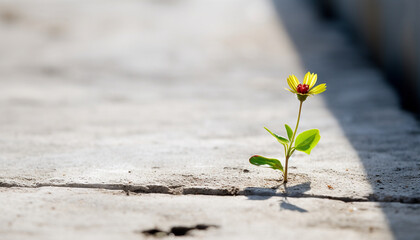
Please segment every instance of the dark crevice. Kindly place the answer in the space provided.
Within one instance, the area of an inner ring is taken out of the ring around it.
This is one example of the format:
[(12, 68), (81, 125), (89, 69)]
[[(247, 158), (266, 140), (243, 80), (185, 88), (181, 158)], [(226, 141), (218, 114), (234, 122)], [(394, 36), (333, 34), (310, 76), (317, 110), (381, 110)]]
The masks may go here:
[(248, 196), (249, 200), (253, 200), (253, 196), (262, 196), (266, 199), (273, 197), (307, 198), (313, 198), (335, 200), (346, 202), (392, 202), (418, 204), (420, 203), (420, 197), (400, 196), (384, 196), (375, 194), (371, 194), (363, 198), (347, 197), (342, 197), (323, 195), (310, 194), (295, 192), (277, 192), (277, 189), (269, 188), (250, 188), (240, 189), (236, 187), (219, 188), (199, 187), (172, 186), (158, 185), (146, 185), (142, 186), (119, 184), (82, 184), (78, 183), (58, 184), (52, 184), (40, 183), (32, 185), (25, 185), (13, 183), (8, 183), (0, 182), (0, 187), (9, 188), (13, 187), (24, 188), (58, 187), (63, 188), (77, 188), (94, 189), (117, 190), (123, 190), (128, 196), (130, 193), (139, 194), (160, 194), (183, 195), (198, 195), (221, 196)]
[(176, 226), (172, 227), (169, 231), (165, 231), (158, 228), (149, 229), (147, 230), (141, 231), (141, 233), (147, 236), (157, 237), (157, 238), (169, 236), (178, 236), (176, 237), (182, 236), (189, 235), (192, 230), (199, 230), (201, 231), (206, 230), (210, 228), (218, 228), (218, 226), (217, 225), (197, 224), (198, 225), (192, 227), (186, 226)]

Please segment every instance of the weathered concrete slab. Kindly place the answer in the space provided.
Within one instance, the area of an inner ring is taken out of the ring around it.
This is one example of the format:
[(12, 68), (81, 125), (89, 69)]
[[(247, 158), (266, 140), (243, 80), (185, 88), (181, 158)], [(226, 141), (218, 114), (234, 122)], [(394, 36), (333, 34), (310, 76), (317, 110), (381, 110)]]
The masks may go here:
[[(274, 194), (271, 189), (280, 186), (279, 173), (250, 166), (247, 160), (253, 153), (281, 158), (283, 149), (262, 129), (264, 125), (281, 133), (284, 122), (293, 125), (297, 114), (297, 101), (283, 89), (287, 75), (293, 73), (302, 77), (308, 62), (314, 63), (309, 70), (319, 72), (319, 81), (328, 83), (329, 88), (324, 97), (313, 97), (305, 105), (300, 129), (317, 128), (321, 130), (322, 140), (311, 156), (296, 153), (291, 163), (291, 182), (288, 190), (280, 188), (279, 193), (287, 191), (291, 195), (324, 196), (352, 199), (415, 202), (419, 200), (419, 129), (411, 116), (399, 110), (396, 98), (377, 71), (366, 63), (339, 32), (317, 25), (311, 31), (306, 31), (315, 18), (290, 1), (282, 1), (280, 6), (297, 14), (276, 13), (269, 1), (210, 1), (204, 2), (168, 1), (70, 1), (60, 2), (48, 0), (34, 2), (22, 1), (1, 1), (2, 11), (0, 50), (0, 70), (2, 77), (0, 83), (0, 180), (2, 186), (78, 186), (129, 189), (138, 191), (215, 194)], [(300, 26), (294, 30), (311, 35), (313, 40), (305, 45), (306, 54), (296, 47), (300, 42), (292, 38), (285, 16), (292, 18), (291, 22)]]
[[(215, 224), (221, 226), (207, 231), (192, 231), (190, 238), (263, 239), (278, 238), (282, 233), (286, 239), (338, 239), (417, 239), (418, 204), (402, 204), (397, 202), (418, 203), (420, 198), (419, 127), (410, 115), (400, 110), (396, 96), (384, 82), (382, 76), (335, 27), (319, 21), (302, 1), (263, 1), (259, 0), (205, 1), (106, 1), (0, 0), (0, 123), (0, 231), (2, 239), (55, 239), (59, 237), (71, 239), (143, 238), (139, 231), (156, 227), (166, 230), (177, 225)], [(291, 161), (291, 179), (287, 186), (281, 184), (279, 172), (250, 166), (247, 159), (254, 154), (280, 158), (283, 154), (280, 146), (262, 129), (263, 125), (282, 133), (284, 122), (294, 126), (298, 102), (283, 89), (287, 75), (294, 73), (302, 77), (306, 70), (319, 72), (319, 81), (328, 83), (328, 90), (324, 95), (311, 98), (305, 105), (300, 129), (319, 128), (323, 137), (312, 155), (296, 154)], [(126, 192), (184, 194), (188, 196), (150, 194), (126, 196)], [(237, 197), (201, 196), (196, 194), (221, 195), (246, 195)], [(127, 190), (112, 191), (78, 188), (102, 188)], [(43, 186), (61, 186), (67, 188), (52, 188)], [(280, 196), (289, 196), (288, 203)], [(4, 188), (18, 185), (24, 188)]]
[(139, 239), (154, 239), (143, 236), (142, 231), (156, 228), (166, 231), (175, 226), (194, 226), (198, 224), (217, 225), (218, 227), (205, 230), (193, 230), (181, 239), (330, 239), (334, 239), (338, 236), (342, 239), (393, 239), (386, 219), (382, 211), (391, 213), (393, 217), (390, 221), (395, 221), (400, 227), (396, 235), (408, 239), (415, 239), (420, 205), (393, 203), (387, 203), (381, 207), (378, 203), (366, 202), (345, 203), (340, 201), (321, 199), (293, 198), (236, 197), (204, 196), (182, 196), (151, 194), (126, 196), (123, 191), (93, 190), (44, 187), (37, 189), (20, 188), (0, 189), (0, 203), (2, 207), (0, 218), (0, 233), (3, 240), (20, 239)]

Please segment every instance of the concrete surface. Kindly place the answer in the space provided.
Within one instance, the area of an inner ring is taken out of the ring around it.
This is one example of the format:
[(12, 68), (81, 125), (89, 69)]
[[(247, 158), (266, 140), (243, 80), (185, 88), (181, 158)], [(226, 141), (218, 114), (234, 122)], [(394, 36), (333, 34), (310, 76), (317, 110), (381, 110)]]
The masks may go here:
[(246, 197), (242, 196), (232, 197), (210, 196), (179, 196), (155, 194), (125, 196), (127, 195), (121, 191), (76, 189), (43, 187), (36, 189), (21, 188), (7, 189), (0, 189), (0, 203), (4, 210), (2, 211), (0, 233), (7, 239), (24, 239), (28, 238), (57, 239), (57, 236), (50, 236), (51, 229), (60, 234), (60, 239), (148, 239), (141, 231), (152, 229), (159, 229), (165, 231), (175, 226), (193, 226), (198, 223), (218, 226), (203, 230), (193, 230), (183, 237), (187, 239), (328, 239), (335, 239), (339, 234), (341, 239), (392, 239), (387, 225), (387, 221), (382, 211), (391, 212), (401, 231), (408, 237), (415, 237), (416, 229), (411, 223), (417, 220), (420, 205), (389, 203), (381, 207), (379, 203), (369, 202), (345, 203), (341, 201), (303, 198), (266, 198), (259, 196)]
[[(415, 239), (420, 235), (412, 231), (420, 221), (418, 205), (420, 198), (419, 128), (412, 116), (400, 110), (395, 95), (377, 70), (369, 64), (357, 50), (335, 26), (320, 22), (306, 4), (294, 1), (188, 1), (59, 1), (1, 1), (0, 6), (0, 74), (0, 184), (5, 208), (9, 213), (1, 217), (5, 239), (18, 239), (25, 235), (30, 239), (109, 237), (126, 233), (129, 238), (136, 229), (140, 231), (155, 225), (163, 228), (182, 223), (197, 224), (204, 220), (221, 227), (198, 233), (202, 238), (247, 236), (251, 239), (263, 233), (270, 239), (282, 233), (281, 219), (287, 214), (289, 227), (300, 226), (295, 232), (287, 232), (287, 238), (316, 236), (333, 239), (338, 236), (346, 238)], [(300, 129), (320, 128), (322, 139), (310, 156), (298, 153), (291, 159), (290, 180), (287, 186), (282, 185), (279, 172), (252, 166), (247, 161), (252, 154), (281, 158), (283, 149), (264, 131), (263, 126), (284, 134), (283, 123), (294, 125), (298, 106), (296, 98), (284, 90), (287, 75), (294, 73), (301, 79), (307, 70), (319, 73), (319, 83), (327, 82), (328, 91), (305, 102)], [(148, 216), (147, 221), (130, 212), (123, 224), (110, 216), (122, 214), (116, 204), (122, 191), (153, 194), (124, 198), (128, 207), (147, 203), (154, 204), (135, 210)], [(300, 211), (278, 212), (279, 202), (285, 196), (307, 211), (305, 221)], [(202, 219), (190, 211), (188, 220), (182, 219), (190, 202), (207, 210), (208, 218)], [(63, 202), (64, 207), (56, 210), (62, 220), (57, 222), (46, 216), (51, 202)], [(240, 223), (230, 230), (228, 222), (244, 218), (252, 219), (260, 213), (260, 224), (269, 227), (260, 229), (252, 222)], [(12, 222), (26, 207), (28, 199), (37, 205), (23, 222)], [(344, 213), (355, 204), (369, 210), (351, 218)], [(265, 196), (263, 201), (250, 201), (245, 197), (222, 197), (197, 195), (230, 195)], [(226, 206), (232, 206), (235, 216), (225, 216)], [(401, 224), (400, 213), (409, 212), (410, 216)], [(313, 223), (318, 215), (325, 217), (325, 222)], [(167, 208), (172, 209), (171, 217), (163, 220)], [(189, 196), (154, 195), (164, 193)], [(370, 232), (367, 222), (371, 223), (374, 230)], [(101, 223), (93, 224), (92, 219), (99, 219)], [(36, 228), (36, 222), (46, 227)], [(346, 221), (356, 221), (347, 226)]]

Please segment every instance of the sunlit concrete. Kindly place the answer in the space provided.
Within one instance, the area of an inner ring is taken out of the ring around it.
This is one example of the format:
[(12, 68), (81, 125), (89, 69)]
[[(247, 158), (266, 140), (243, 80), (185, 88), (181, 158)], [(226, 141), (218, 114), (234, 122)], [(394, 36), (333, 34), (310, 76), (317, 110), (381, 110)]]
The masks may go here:
[[(0, 187), (30, 187), (53, 186), (64, 187), (57, 197), (65, 201), (73, 192), (70, 188), (103, 188), (147, 192), (180, 194), (247, 195), (276, 195), (277, 202), (282, 196), (305, 197), (305, 205), (315, 201), (324, 206), (329, 204), (327, 197), (347, 201), (366, 201), (369, 206), (380, 206), (372, 214), (381, 231), (378, 236), (391, 239), (396, 234), (413, 234), (401, 231), (383, 205), (377, 205), (371, 201), (390, 202), (398, 208), (401, 202), (419, 202), (418, 183), (419, 129), (412, 117), (399, 109), (396, 96), (385, 83), (382, 76), (335, 27), (321, 24), (307, 6), (291, 1), (280, 1), (279, 10), (269, 1), (251, 0), (243, 1), (51, 1), (2, 1), (0, 5), (0, 144)], [(298, 103), (293, 95), (284, 90), (286, 77), (294, 72), (300, 79), (307, 70), (319, 72), (319, 83), (326, 82), (329, 90), (322, 96), (311, 97), (304, 105), (300, 130), (319, 127), (322, 139), (310, 156), (300, 153), (295, 154), (290, 163), (290, 181), (287, 186), (281, 184), (279, 172), (249, 165), (248, 159), (253, 153), (281, 159), (283, 148), (264, 130), (265, 126), (285, 136), (284, 123), (295, 125)], [(20, 228), (9, 231), (3, 230), (11, 240), (20, 237), (27, 231), (34, 231), (34, 238), (41, 238), (57, 232)], [(316, 231), (332, 239), (346, 232), (339, 227), (315, 225)], [(13, 189), (4, 189), (3, 196), (12, 194), (16, 202), (32, 194), (31, 190), (24, 194)], [(302, 216), (292, 211), (290, 223), (294, 227)], [(406, 230), (412, 229), (417, 220), (414, 214), (407, 222)], [(238, 233), (238, 229), (218, 234), (227, 238)], [(307, 42), (303, 45), (295, 38), (299, 31)], [(252, 206), (243, 205), (237, 214), (245, 214)], [(366, 229), (360, 232), (355, 228), (348, 238), (360, 236)], [(269, 236), (278, 235), (281, 229), (270, 228)], [(175, 224), (182, 219), (171, 218), (166, 224)], [(87, 218), (94, 217), (97, 209), (92, 209)], [(15, 201), (5, 203), (11, 210)], [(226, 229), (225, 222), (215, 221), (219, 225)], [(240, 225), (246, 233), (252, 229)], [(292, 32), (290, 23), (296, 24)], [(29, 219), (25, 226), (34, 223)], [(152, 195), (159, 200), (162, 195)], [(85, 227), (83, 220), (78, 227)]]

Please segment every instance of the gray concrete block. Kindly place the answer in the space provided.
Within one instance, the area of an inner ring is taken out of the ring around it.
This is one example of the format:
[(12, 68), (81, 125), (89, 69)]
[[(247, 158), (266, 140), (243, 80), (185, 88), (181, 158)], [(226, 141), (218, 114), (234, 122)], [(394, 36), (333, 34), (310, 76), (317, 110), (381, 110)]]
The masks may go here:
[[(153, 229), (169, 232), (174, 227), (190, 227), (198, 224), (212, 226), (205, 230), (192, 230), (182, 237), (188, 239), (296, 239), (367, 239), (394, 239), (387, 221), (395, 222), (400, 228), (395, 234), (397, 239), (415, 239), (420, 210), (419, 206), (396, 203), (381, 204), (369, 202), (361, 202), (345, 203), (337, 200), (304, 198), (285, 198), (256, 196), (248, 197), (192, 196), (178, 196), (155, 194), (140, 195), (134, 194), (128, 196), (122, 191), (88, 190), (84, 189), (48, 188), (24, 189), (18, 188), (0, 189), (0, 203), (3, 209), (0, 219), (0, 230), (3, 240), (20, 239), (102, 239), (154, 239), (141, 233)], [(390, 220), (385, 217), (383, 211), (392, 215)]]
[[(391, 239), (393, 235), (416, 236), (411, 230), (416, 218), (410, 215), (405, 228), (395, 210), (406, 212), (419, 201), (419, 129), (413, 117), (399, 108), (396, 95), (384, 81), (384, 77), (364, 59), (335, 26), (320, 22), (313, 11), (301, 1), (279, 1), (276, 9), (267, 1), (123, 1), (49, 1), (1, 1), (1, 8), (9, 11), (0, 24), (0, 74), (0, 186), (5, 195), (0, 200), (8, 211), (1, 220), (9, 224), (3, 230), (12, 240), (31, 233), (37, 238), (48, 238), (52, 226), (66, 233), (76, 230), (72, 238), (96, 236), (90, 222), (99, 219), (99, 228), (105, 232), (100, 237), (114, 236), (143, 237), (132, 233), (163, 221), (159, 216), (170, 209), (177, 208), (162, 228), (167, 229), (178, 221), (193, 224), (204, 215), (227, 211), (222, 204), (234, 208), (237, 198), (245, 204), (231, 213), (242, 212), (227, 221), (236, 222), (240, 219), (252, 219), (258, 212), (247, 198), (270, 199), (256, 209), (264, 209), (259, 219), (275, 219), (268, 229), (275, 228), (283, 216), (269, 215), (280, 203), (275, 201), (280, 197), (298, 198), (294, 208), (288, 228), (296, 226), (302, 220), (299, 209), (315, 212), (315, 207), (322, 206), (299, 231), (306, 237), (305, 230), (313, 228), (314, 232), (331, 239), (347, 234), (352, 239), (371, 232), (366, 222), (373, 223), (373, 237)], [(304, 105), (300, 129), (320, 128), (322, 140), (310, 156), (298, 152), (291, 160), (290, 182), (284, 187), (279, 172), (250, 165), (247, 160), (253, 153), (279, 158), (283, 156), (282, 147), (263, 130), (264, 125), (284, 135), (283, 124), (294, 125), (299, 101), (284, 89), (287, 75), (296, 74), (301, 79), (307, 70), (318, 73), (320, 83), (327, 82), (328, 88), (324, 95), (312, 97)], [(167, 194), (162, 199), (152, 196), (141, 201), (130, 197), (123, 207), (116, 207), (118, 201), (100, 194), (90, 203), (89, 194), (97, 194), (98, 189), (118, 190), (117, 194), (130, 192)], [(340, 209), (347, 208), (345, 202), (373, 206), (367, 213), (354, 216), (355, 224), (346, 225), (346, 213), (329, 215), (330, 202), (325, 199), (339, 201)], [(14, 226), (14, 217), (27, 210), (31, 196), (39, 214)], [(243, 238), (249, 224), (238, 223), (232, 230), (217, 230), (211, 236), (223, 237), (235, 234)], [(143, 207), (132, 212), (147, 213), (144, 221), (136, 214), (127, 218), (141, 220), (123, 222), (122, 208), (134, 209), (139, 203)], [(209, 206), (189, 218), (173, 218), (192, 206)], [(59, 199), (63, 199), (62, 212), (43, 221), (48, 211)], [(50, 186), (51, 192), (62, 196), (51, 199), (37, 193)], [(227, 226), (223, 216), (207, 217), (222, 226)], [(262, 224), (251, 229), (255, 237), (265, 232)], [(323, 222), (311, 225), (320, 216), (329, 216)], [(147, 201), (158, 203), (148, 210)], [(14, 194), (15, 189), (9, 187), (19, 187), (23, 192)], [(213, 198), (200, 195), (230, 195)], [(278, 236), (277, 228), (267, 236)], [(98, 205), (103, 212), (94, 211)], [(340, 225), (332, 225), (338, 218)]]

